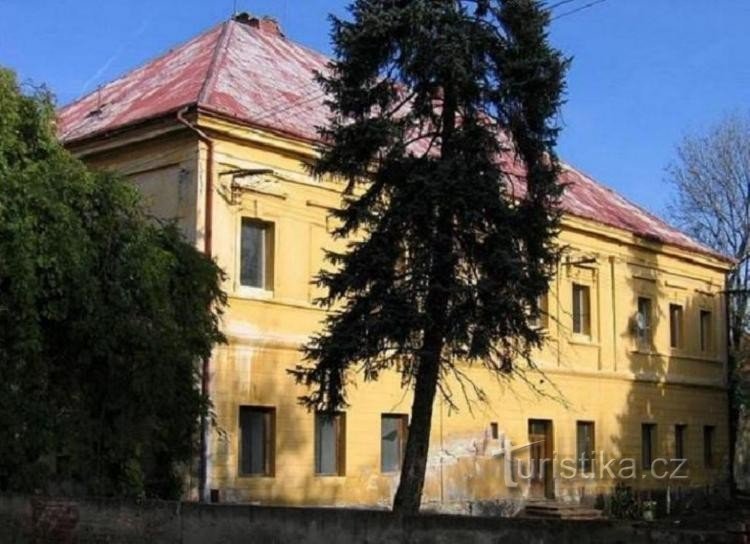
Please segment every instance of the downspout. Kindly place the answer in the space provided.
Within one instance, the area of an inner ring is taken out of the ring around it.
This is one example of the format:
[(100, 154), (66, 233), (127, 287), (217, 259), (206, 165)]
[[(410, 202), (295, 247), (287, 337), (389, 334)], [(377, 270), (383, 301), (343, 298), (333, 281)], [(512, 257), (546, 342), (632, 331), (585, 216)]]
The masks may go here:
[[(177, 120), (197, 135), (199, 141), (206, 145), (205, 192), (204, 241), (204, 253), (212, 259), (212, 227), (213, 205), (213, 176), (214, 148), (213, 141), (200, 129), (184, 117), (189, 108), (185, 107), (177, 112)], [(208, 487), (209, 462), (208, 455), (209, 425), (207, 414), (202, 414), (200, 420), (199, 484), (199, 500), (207, 503), (209, 498)], [(203, 358), (201, 374), (201, 393), (204, 398), (210, 400), (210, 371), (211, 355)]]
[(737, 487), (735, 476), (735, 458), (736, 452), (739, 421), (739, 411), (736, 406), (735, 401), (735, 382), (736, 376), (735, 369), (734, 352), (732, 344), (731, 329), (731, 303), (730, 298), (733, 293), (730, 283), (728, 271), (725, 275), (725, 287), (723, 300), (724, 304), (725, 338), (725, 377), (728, 394), (728, 424), (729, 452), (728, 467), (729, 473), (728, 478), (730, 497), (735, 498)]

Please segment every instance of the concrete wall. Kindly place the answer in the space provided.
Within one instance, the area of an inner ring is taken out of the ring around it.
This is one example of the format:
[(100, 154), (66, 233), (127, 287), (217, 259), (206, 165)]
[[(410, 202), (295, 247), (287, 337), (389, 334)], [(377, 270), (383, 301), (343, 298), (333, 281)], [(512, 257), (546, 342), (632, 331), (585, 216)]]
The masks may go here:
[(691, 542), (718, 543), (741, 542), (742, 535), (734, 534), (730, 526), (680, 530), (668, 525), (601, 521), (531, 520), (429, 515), (400, 519), (385, 511), (270, 507), (144, 501), (137, 504), (114, 500), (82, 501), (0, 496), (0, 543), (25, 543), (38, 542), (86, 544), (90, 543), (127, 544), (131, 543), (172, 544), (254, 543), (273, 544), (344, 544), (357, 543), (380, 544), (495, 544), (499, 542), (528, 543), (582, 544), (608, 542), (649, 543), (687, 543)]

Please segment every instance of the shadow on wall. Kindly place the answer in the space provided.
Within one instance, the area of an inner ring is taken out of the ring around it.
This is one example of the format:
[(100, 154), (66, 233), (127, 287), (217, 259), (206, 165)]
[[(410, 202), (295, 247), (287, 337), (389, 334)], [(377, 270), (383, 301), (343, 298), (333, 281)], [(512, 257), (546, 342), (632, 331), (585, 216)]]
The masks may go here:
[[(723, 312), (719, 293), (702, 293), (694, 278), (666, 274), (657, 269), (656, 263), (644, 260), (634, 252), (627, 260), (625, 274), (615, 275), (624, 284), (614, 287), (630, 295), (615, 317), (617, 372), (625, 371), (632, 376), (624, 411), (616, 416), (618, 432), (610, 437), (613, 447), (612, 456), (619, 459), (615, 464), (614, 479), (606, 472), (604, 476), (620, 486), (620, 500), (624, 496), (632, 500), (639, 515), (645, 507), (662, 515), (701, 506), (707, 498), (725, 490), (727, 466), (727, 398), (723, 384), (724, 366), (720, 359), (722, 335), (718, 325)], [(710, 338), (711, 346), (702, 350), (701, 312), (711, 311)], [(712, 384), (697, 387), (697, 381)]]

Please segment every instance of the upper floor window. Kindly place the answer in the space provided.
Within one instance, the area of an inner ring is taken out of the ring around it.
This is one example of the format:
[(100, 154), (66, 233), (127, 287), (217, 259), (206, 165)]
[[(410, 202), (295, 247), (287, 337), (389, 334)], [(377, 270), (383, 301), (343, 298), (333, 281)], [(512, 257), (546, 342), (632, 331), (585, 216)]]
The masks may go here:
[(573, 332), (577, 334), (588, 335), (590, 336), (591, 332), (590, 299), (590, 290), (589, 286), (574, 283), (572, 288), (573, 308)]
[(646, 348), (651, 346), (652, 336), (652, 303), (650, 298), (644, 297), (638, 297), (637, 303), (638, 309), (638, 321), (636, 329), (639, 347)]
[(700, 349), (704, 352), (708, 352), (712, 350), (712, 313), (707, 310), (700, 310)]
[(683, 344), (683, 306), (675, 304), (670, 304), (669, 307), (670, 341), (670, 347), (675, 348), (681, 348)]
[(273, 224), (243, 217), (241, 226), (240, 271), (240, 286), (268, 290), (273, 290), (273, 241), (274, 231)]
[(537, 298), (537, 307), (539, 311), (539, 314), (536, 318), (530, 319), (530, 323), (529, 323), (532, 328), (545, 329), (548, 327), (548, 295), (544, 294)]
[(315, 474), (320, 475), (344, 475), (345, 471), (344, 465), (345, 453), (345, 415), (341, 413), (329, 414), (318, 412), (315, 416)]

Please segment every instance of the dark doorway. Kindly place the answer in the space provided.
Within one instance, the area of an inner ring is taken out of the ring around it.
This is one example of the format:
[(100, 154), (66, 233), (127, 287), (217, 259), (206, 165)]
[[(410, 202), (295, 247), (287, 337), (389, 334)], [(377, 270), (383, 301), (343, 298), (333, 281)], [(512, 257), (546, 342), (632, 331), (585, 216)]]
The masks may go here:
[(553, 464), (553, 426), (551, 420), (535, 420), (529, 420), (528, 430), (530, 449), (530, 496), (534, 498), (541, 498), (554, 499)]

